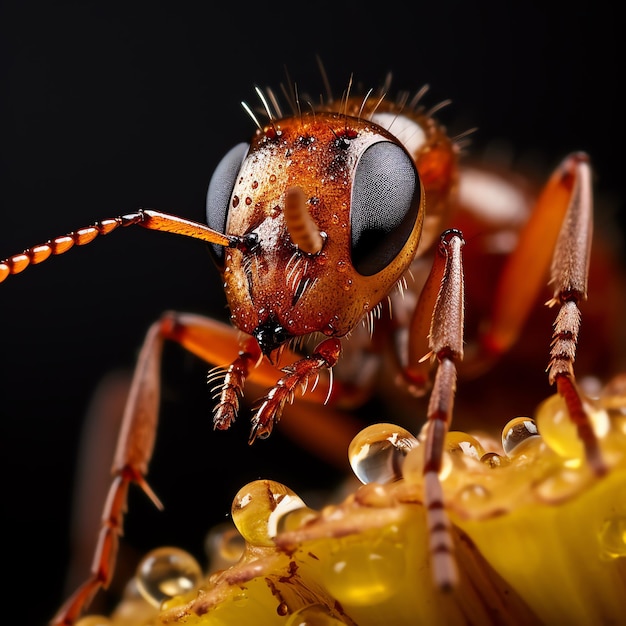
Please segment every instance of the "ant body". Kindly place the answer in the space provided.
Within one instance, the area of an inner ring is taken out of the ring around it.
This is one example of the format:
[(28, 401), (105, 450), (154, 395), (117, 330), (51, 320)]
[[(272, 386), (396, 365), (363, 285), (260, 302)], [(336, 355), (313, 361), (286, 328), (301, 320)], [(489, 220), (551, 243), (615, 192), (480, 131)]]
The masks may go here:
[[(349, 91), (337, 102), (331, 97), (319, 105), (305, 104), (294, 89), (290, 96), (291, 114), (285, 114), (272, 90), (258, 92), (267, 121), (263, 123), (247, 108), (258, 129), (250, 142), (236, 145), (219, 164), (208, 187), (207, 226), (158, 211), (144, 210), (98, 222), (9, 257), (0, 264), (0, 280), (122, 227), (134, 225), (202, 240), (209, 245), (224, 284), (233, 326), (195, 315), (169, 312), (150, 327), (138, 360), (113, 465), (113, 478), (91, 576), (66, 603), (53, 622), (58, 625), (73, 625), (98, 590), (111, 582), (129, 485), (136, 482), (160, 508), (161, 504), (145, 480), (157, 430), (160, 354), (164, 340), (175, 341), (217, 368), (208, 376), (217, 393), (214, 428), (227, 429), (235, 419), (247, 382), (267, 387), (253, 414), (250, 442), (267, 437), (298, 391), (310, 402), (336, 407), (356, 406), (369, 392), (371, 379), (363, 367), (356, 375), (342, 370), (342, 349), (357, 359), (375, 353), (382, 341), (399, 347), (397, 357), (402, 385), (416, 396), (430, 391), (425, 442), (424, 478), (434, 576), (441, 589), (455, 586), (456, 570), (448, 539), (449, 526), (438, 479), (445, 435), (450, 425), (458, 370), (479, 371), (489, 366), (516, 341), (550, 267), (557, 313), (548, 376), (565, 400), (586, 449), (587, 461), (598, 475), (607, 471), (572, 371), (580, 323), (579, 303), (586, 298), (592, 226), (591, 168), (586, 154), (570, 154), (556, 170), (541, 193), (498, 282), (491, 324), (467, 350), (464, 345), (464, 311), (463, 232), (449, 228), (460, 205), (459, 187), (480, 175), (460, 170), (459, 157), (464, 137), (452, 140), (435, 117), (438, 107), (427, 109), (422, 105), (424, 90), (393, 102), (386, 99), (387, 84), (380, 93), (354, 97)], [(360, 348), (343, 338), (359, 335), (366, 327)], [(432, 271), (425, 278), (424, 261), (432, 262)], [(438, 364), (432, 384), (432, 362)]]

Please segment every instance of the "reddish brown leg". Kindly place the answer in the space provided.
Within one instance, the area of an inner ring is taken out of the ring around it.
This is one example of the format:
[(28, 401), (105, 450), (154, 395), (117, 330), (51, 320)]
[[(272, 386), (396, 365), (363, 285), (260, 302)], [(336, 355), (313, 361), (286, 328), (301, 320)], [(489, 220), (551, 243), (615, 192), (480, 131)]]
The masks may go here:
[(230, 365), (225, 372), (220, 366), (209, 372), (208, 383), (221, 379), (220, 383), (213, 388), (217, 393), (213, 398), (220, 398), (214, 409), (214, 428), (221, 430), (227, 430), (236, 418), (239, 408), (239, 402), (243, 394), (245, 382), (251, 370), (259, 365), (263, 355), (257, 341), (250, 336), (242, 343), (244, 344), (237, 357)]
[(317, 346), (312, 355), (299, 360), (289, 366), (282, 369), (285, 374), (270, 391), (261, 402), (252, 420), (252, 428), (249, 442), (251, 443), (257, 438), (266, 438), (270, 434), (275, 423), (279, 420), (285, 403), (293, 399), (297, 387), (301, 387), (302, 393), (305, 392), (312, 376), (317, 380), (320, 370), (330, 369), (337, 363), (341, 350), (341, 345), (339, 340), (335, 338), (330, 338), (323, 341)]
[(592, 236), (592, 207), (591, 174), (586, 155), (577, 155), (565, 175), (572, 190), (571, 202), (554, 251), (550, 281), (554, 286), (554, 296), (547, 304), (551, 306), (560, 305), (555, 322), (548, 371), (550, 383), (556, 383), (558, 392), (565, 400), (570, 417), (577, 427), (579, 437), (583, 443), (588, 463), (597, 475), (602, 475), (607, 471), (589, 415), (585, 409), (582, 396), (576, 384), (573, 367), (580, 327), (581, 315), (578, 306), (580, 301), (586, 299), (590, 249)]
[[(517, 246), (508, 259), (497, 284), (493, 312), (490, 317), (489, 326), (482, 335), (478, 354), (468, 354), (463, 367), (480, 367), (483, 362), (487, 365), (509, 349), (518, 339), (529, 314), (546, 282), (551, 261), (554, 257), (557, 239), (567, 230), (567, 213), (579, 210), (581, 201), (591, 207), (591, 188), (586, 189), (587, 197), (583, 199), (575, 189), (574, 181), (580, 176), (581, 167), (589, 168), (585, 155), (573, 154), (564, 159), (549, 179), (537, 200), (530, 217), (520, 234)], [(589, 247), (591, 231), (586, 234), (578, 233), (585, 238), (572, 239), (569, 247), (577, 246), (585, 250)]]
[(138, 359), (125, 409), (112, 468), (113, 479), (103, 511), (101, 528), (89, 577), (66, 602), (52, 621), (53, 626), (70, 626), (75, 623), (98, 590), (109, 585), (115, 566), (119, 538), (123, 531), (123, 516), (126, 510), (128, 489), (131, 482), (138, 484), (158, 507), (162, 505), (145, 480), (153, 450), (156, 435), (160, 397), (160, 374), (162, 346), (165, 339), (175, 340), (194, 352), (202, 352), (203, 357), (224, 358), (233, 348), (233, 333), (231, 328), (200, 316), (178, 315), (171, 313), (152, 325), (147, 334)]
[(446, 436), (451, 422), (456, 384), (457, 364), (463, 357), (464, 297), (464, 284), (461, 251), (464, 242), (459, 231), (451, 230), (442, 235), (433, 266), (432, 276), (442, 276), (439, 292), (433, 312), (429, 336), (430, 353), (437, 358), (438, 365), (428, 407), (428, 418), (424, 454), (424, 496), (430, 540), (430, 553), (435, 583), (441, 590), (449, 590), (457, 584), (458, 574), (450, 532), (450, 523), (446, 514), (442, 488), (439, 478)]
[[(310, 357), (298, 360), (287, 350), (283, 351), (293, 364), (283, 369), (284, 376), (279, 379), (280, 371), (263, 359), (256, 341), (247, 335), (238, 341), (236, 332), (232, 327), (199, 315), (168, 313), (150, 327), (138, 359), (125, 409), (112, 468), (113, 478), (102, 514), (102, 524), (89, 577), (65, 603), (51, 622), (52, 626), (73, 626), (99, 589), (109, 586), (115, 566), (119, 539), (123, 531), (123, 516), (126, 510), (129, 484), (133, 482), (140, 486), (158, 507), (163, 507), (145, 480), (155, 441), (160, 397), (160, 374), (162, 346), (165, 339), (176, 341), (191, 352), (211, 363), (230, 362), (217, 409), (216, 425), (219, 429), (234, 418), (238, 397), (248, 374), (255, 383), (272, 387), (253, 423), (253, 436), (270, 431), (287, 399), (291, 397), (299, 384), (304, 389), (311, 376), (317, 377), (320, 370), (332, 367), (336, 362), (340, 352), (340, 342), (335, 339), (324, 340)], [(316, 390), (308, 394), (318, 401), (320, 392)]]
[[(162, 324), (166, 327), (166, 337), (177, 342), (189, 351), (208, 363), (215, 364), (228, 364), (235, 363), (242, 357), (241, 352), (251, 355), (251, 358), (243, 357), (247, 361), (248, 375), (254, 382), (267, 388), (277, 385), (281, 372), (266, 359), (261, 359), (254, 364), (254, 368), (250, 369), (255, 357), (256, 352), (249, 342), (251, 339), (247, 334), (237, 339), (237, 332), (232, 326), (199, 315), (184, 313), (169, 313), (164, 316)], [(328, 384), (324, 381), (315, 390), (310, 389), (307, 394), (307, 399), (312, 402), (323, 403), (328, 394)], [(300, 357), (286, 348), (281, 352), (281, 361), (292, 364), (298, 361)]]
[(494, 310), (489, 328), (482, 337), (479, 351), (466, 359), (471, 368), (479, 369), (510, 348), (518, 338), (529, 311), (545, 281), (545, 277), (551, 262), (550, 283), (554, 285), (554, 297), (546, 304), (560, 306), (555, 323), (548, 370), (550, 383), (556, 383), (559, 394), (565, 399), (571, 419), (577, 426), (579, 436), (584, 446), (588, 463), (597, 474), (603, 474), (606, 469), (581, 393), (576, 385), (573, 368), (580, 325), (579, 303), (587, 297), (587, 280), (593, 225), (593, 200), (589, 159), (585, 153), (575, 153), (568, 156), (554, 172), (538, 199), (532, 215), (521, 234), (517, 248), (509, 258), (498, 285)]
[(112, 469), (113, 479), (103, 511), (101, 528), (89, 578), (83, 583), (61, 608), (52, 621), (53, 626), (70, 626), (75, 623), (100, 588), (108, 586), (113, 574), (117, 553), (119, 537), (123, 530), (123, 518), (126, 508), (129, 483), (135, 482), (142, 488), (158, 507), (162, 505), (145, 480), (154, 445), (159, 401), (159, 373), (163, 336), (160, 323), (155, 323), (150, 328), (139, 356), (122, 423)]

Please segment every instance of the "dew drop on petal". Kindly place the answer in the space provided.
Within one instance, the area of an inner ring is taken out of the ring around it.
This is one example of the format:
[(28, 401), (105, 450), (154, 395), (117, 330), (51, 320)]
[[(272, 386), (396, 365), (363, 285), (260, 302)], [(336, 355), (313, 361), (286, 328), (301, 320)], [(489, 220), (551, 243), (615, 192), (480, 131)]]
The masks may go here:
[(519, 417), (513, 419), (507, 423), (502, 432), (502, 445), (505, 453), (510, 456), (519, 454), (525, 446), (522, 445), (531, 439), (539, 436), (537, 427), (533, 419), (526, 417)]
[(198, 587), (202, 579), (202, 571), (199, 564), (193, 556), (181, 549), (173, 547), (162, 547), (148, 553), (139, 563), (136, 574), (137, 589), (143, 597), (155, 607), (160, 607), (163, 602), (179, 595), (187, 593)]
[(481, 504), (490, 498), (491, 495), (488, 489), (482, 485), (478, 484), (469, 484), (462, 488), (457, 495), (458, 499), (466, 506), (470, 506), (474, 504)]
[[(536, 418), (537, 427), (545, 443), (560, 456), (566, 458), (584, 458), (584, 446), (578, 435), (577, 428), (570, 418), (565, 402), (560, 395), (555, 394), (541, 403), (537, 409)], [(592, 423), (595, 434), (601, 438), (605, 436), (610, 426), (610, 421), (606, 411), (586, 404), (585, 408)]]
[(273, 540), (282, 529), (286, 522), (286, 518), (292, 513), (307, 508), (305, 504), (297, 494), (283, 484), (269, 480), (258, 480), (247, 484), (238, 492), (233, 501), (231, 509), (233, 522), (245, 540), (253, 545), (270, 547), (275, 545)]
[(475, 459), (479, 461), (485, 452), (482, 446), (476, 438), (466, 433), (458, 431), (451, 431), (447, 433), (445, 445), (448, 452), (452, 454), (463, 454)]
[(504, 457), (495, 452), (487, 452), (481, 457), (480, 461), (486, 465), (491, 468), (496, 468), (504, 466), (508, 460)]
[(375, 482), (386, 484), (402, 478), (402, 466), (405, 458), (409, 451), (418, 445), (418, 440), (408, 430), (393, 424), (381, 423), (366, 427), (356, 435), (349, 446), (348, 453), (350, 464), (357, 478), (364, 484)]
[(345, 624), (345, 622), (334, 617), (329, 609), (325, 606), (321, 604), (313, 604), (300, 609), (291, 615), (284, 626), (339, 626)]

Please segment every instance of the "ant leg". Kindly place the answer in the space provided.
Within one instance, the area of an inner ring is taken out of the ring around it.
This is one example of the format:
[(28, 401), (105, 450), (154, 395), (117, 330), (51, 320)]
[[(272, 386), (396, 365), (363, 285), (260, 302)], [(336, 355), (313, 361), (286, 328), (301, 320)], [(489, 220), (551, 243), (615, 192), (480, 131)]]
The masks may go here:
[[(587, 281), (592, 228), (591, 175), (588, 167), (582, 165), (576, 175), (572, 174), (572, 201), (556, 245), (552, 262), (550, 283), (554, 285), (553, 298), (547, 302), (548, 306), (560, 306), (554, 325), (548, 371), (550, 384), (555, 384), (559, 393), (565, 401), (571, 419), (577, 427), (579, 437), (583, 443), (588, 463), (597, 475), (605, 474), (607, 468), (602, 458), (601, 451), (580, 391), (576, 385), (573, 365), (575, 358), (581, 318), (579, 302), (587, 296)], [(587, 160), (580, 156), (584, 165)]]
[(210, 371), (207, 379), (209, 383), (221, 379), (221, 383), (216, 385), (213, 389), (216, 393), (214, 398), (220, 398), (215, 407), (213, 420), (215, 429), (224, 430), (228, 429), (235, 420), (239, 409), (239, 401), (242, 396), (245, 382), (251, 370), (258, 366), (263, 356), (257, 341), (252, 337), (248, 337), (241, 342), (243, 344), (236, 359), (225, 370), (219, 366)]
[[(126, 508), (129, 485), (134, 482), (143, 489), (159, 509), (162, 505), (145, 480), (155, 443), (160, 399), (160, 378), (161, 356), (164, 339), (175, 341), (209, 363), (231, 362), (221, 397), (226, 415), (235, 406), (247, 374), (254, 383), (273, 387), (265, 402), (266, 408), (259, 413), (270, 416), (271, 425), (258, 426), (254, 433), (269, 432), (285, 400), (293, 395), (295, 386), (300, 385), (304, 388), (311, 375), (317, 376), (320, 369), (333, 367), (340, 353), (339, 340), (329, 339), (321, 343), (311, 357), (299, 359), (286, 348), (283, 353), (294, 362), (282, 370), (291, 373), (280, 378), (280, 371), (258, 355), (250, 337), (237, 339), (237, 332), (230, 326), (199, 315), (169, 312), (150, 327), (143, 344), (133, 376), (119, 434), (112, 469), (113, 478), (103, 510), (101, 527), (89, 577), (63, 605), (51, 622), (51, 626), (72, 626), (88, 606), (99, 589), (108, 587), (115, 567), (119, 540), (123, 530), (123, 518)], [(320, 385), (321, 389), (314, 389), (307, 395), (320, 404), (330, 395), (330, 386)], [(355, 428), (350, 424), (344, 438)], [(319, 446), (324, 443), (319, 436), (315, 440)], [(224, 421), (218, 423), (217, 427), (226, 426)]]
[[(287, 401), (292, 401), (297, 387), (300, 387), (303, 394), (307, 389), (310, 378), (314, 377), (313, 389), (316, 388), (320, 370), (332, 370), (332, 367), (336, 364), (341, 352), (341, 345), (339, 340), (335, 338), (330, 338), (320, 342), (311, 355), (295, 362), (281, 370), (285, 374), (262, 400), (252, 420), (252, 429), (248, 443), (253, 443), (256, 438), (266, 438), (271, 432), (274, 425), (280, 418), (284, 406)], [(328, 399), (332, 390), (332, 384), (329, 388)]]
[[(126, 510), (129, 484), (134, 482), (143, 489), (160, 510), (162, 505), (145, 480), (155, 441), (160, 400), (160, 372), (162, 347), (165, 339), (177, 341), (187, 348), (205, 357), (225, 359), (237, 345), (233, 340), (233, 331), (230, 327), (199, 316), (169, 313), (149, 328), (137, 361), (124, 411), (112, 468), (113, 477), (103, 511), (100, 531), (92, 563), (90, 576), (65, 603), (51, 622), (55, 626), (72, 626), (100, 588), (107, 588), (112, 578), (117, 556), (119, 538), (123, 531), (123, 516)], [(270, 379), (276, 381), (275, 369), (274, 374)]]
[(509, 258), (498, 287), (494, 312), (490, 327), (482, 338), (477, 360), (494, 358), (509, 348), (518, 337), (529, 311), (539, 292), (546, 272), (550, 265), (550, 284), (554, 284), (554, 294), (548, 306), (560, 305), (554, 326), (548, 370), (549, 381), (557, 387), (558, 392), (565, 400), (571, 420), (576, 424), (579, 436), (584, 445), (587, 461), (596, 474), (602, 475), (606, 470), (582, 395), (576, 384), (573, 370), (581, 318), (579, 303), (587, 298), (587, 282), (593, 227), (593, 202), (590, 164), (586, 153), (574, 153), (566, 158), (548, 181), (522, 234), (517, 248)]
[[(250, 380), (267, 388), (276, 385), (281, 372), (265, 358), (255, 362), (256, 349), (251, 346), (248, 335), (241, 334), (229, 325), (197, 314), (169, 312), (163, 315), (162, 322), (167, 339), (177, 342), (186, 349), (208, 363), (215, 364), (226, 363), (231, 364), (241, 357), (241, 352), (249, 354), (250, 358), (246, 357)], [(308, 394), (309, 400), (322, 403), (328, 393), (326, 386), (321, 389)], [(286, 348), (281, 352), (281, 358), (289, 364), (297, 362), (300, 358), (297, 354)], [(210, 380), (213, 380), (213, 373), (209, 373)], [(250, 368), (254, 361), (254, 369)]]
[(113, 478), (102, 514), (102, 523), (89, 577), (64, 604), (51, 622), (54, 626), (70, 626), (75, 623), (100, 588), (106, 588), (111, 581), (116, 561), (119, 538), (123, 530), (123, 516), (126, 509), (128, 489), (131, 482), (138, 484), (146, 493), (159, 509), (162, 505), (145, 480), (154, 445), (160, 395), (159, 390), (159, 374), (163, 337), (161, 330), (161, 323), (157, 322), (150, 327), (140, 353), (125, 409), (112, 468)]
[(457, 365), (463, 357), (464, 297), (464, 285), (461, 249), (464, 242), (460, 231), (450, 230), (442, 234), (433, 265), (432, 276), (441, 276), (440, 288), (433, 312), (429, 336), (430, 355), (436, 357), (438, 365), (429, 401), (424, 454), (424, 497), (430, 541), (430, 553), (435, 583), (442, 590), (451, 590), (458, 583), (458, 574), (450, 532), (450, 523), (446, 514), (442, 488), (439, 478), (446, 436), (451, 422), (456, 385)]

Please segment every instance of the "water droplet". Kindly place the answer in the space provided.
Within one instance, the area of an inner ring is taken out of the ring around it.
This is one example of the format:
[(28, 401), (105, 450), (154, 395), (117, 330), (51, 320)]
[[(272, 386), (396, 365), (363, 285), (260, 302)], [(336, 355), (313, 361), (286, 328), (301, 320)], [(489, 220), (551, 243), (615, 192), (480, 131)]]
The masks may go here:
[(458, 431), (450, 431), (446, 436), (446, 440), (445, 444), (447, 451), (454, 455), (457, 454), (461, 454), (466, 455), (479, 461), (485, 452), (482, 446), (476, 438), (466, 433)]
[(327, 607), (321, 604), (313, 604), (300, 609), (291, 615), (284, 626), (338, 626), (346, 624), (341, 620), (333, 617), (331, 610)]
[(276, 182), (276, 176), (275, 174), (271, 174), (269, 178), (270, 183), (272, 183)]
[(143, 597), (154, 606), (158, 608), (165, 601), (179, 595), (184, 594), (198, 587), (202, 579), (202, 571), (197, 561), (187, 552), (178, 548), (170, 547), (164, 547), (149, 552), (142, 560), (138, 566), (136, 576), (137, 588)]
[(507, 423), (502, 432), (502, 445), (505, 453), (509, 456), (512, 454), (516, 455), (522, 452), (525, 446), (523, 445), (532, 438), (539, 438), (538, 431), (535, 422), (531, 418), (525, 417), (519, 417), (513, 419)]
[(348, 266), (347, 261), (343, 259), (339, 259), (336, 264), (336, 268), (338, 272), (342, 273), (346, 271)]
[(352, 279), (348, 278), (344, 283), (343, 285), (343, 289), (346, 291), (350, 290), (353, 282)]
[(626, 518), (617, 516), (612, 518), (605, 520), (599, 532), (599, 540), (601, 548), (601, 557), (608, 559), (613, 559), (626, 556)]
[(488, 489), (482, 485), (476, 484), (470, 484), (461, 489), (457, 496), (466, 506), (479, 505), (483, 503), (490, 498), (490, 493)]
[[(556, 394), (541, 403), (537, 410), (536, 421), (538, 429), (545, 443), (561, 457), (575, 459), (584, 459), (584, 446), (578, 435), (577, 428), (571, 419), (564, 400), (560, 395)], [(610, 422), (607, 412), (596, 408), (585, 402), (585, 409), (592, 423), (595, 434), (600, 438), (605, 436), (609, 430)]]
[(494, 452), (487, 452), (482, 456), (480, 460), (490, 468), (497, 468), (501, 467), (507, 463), (508, 459), (505, 458)]
[(385, 484), (402, 478), (402, 466), (405, 458), (409, 451), (418, 445), (418, 440), (407, 430), (394, 424), (382, 423), (372, 425), (360, 431), (352, 441), (348, 451), (349, 461), (356, 476), (364, 484), (375, 482)]
[(250, 483), (243, 487), (234, 498), (231, 510), (233, 522), (245, 540), (254, 545), (263, 546), (274, 546), (273, 538), (283, 529), (288, 514), (307, 507), (300, 497), (287, 487), (280, 483), (269, 480), (259, 480)]

